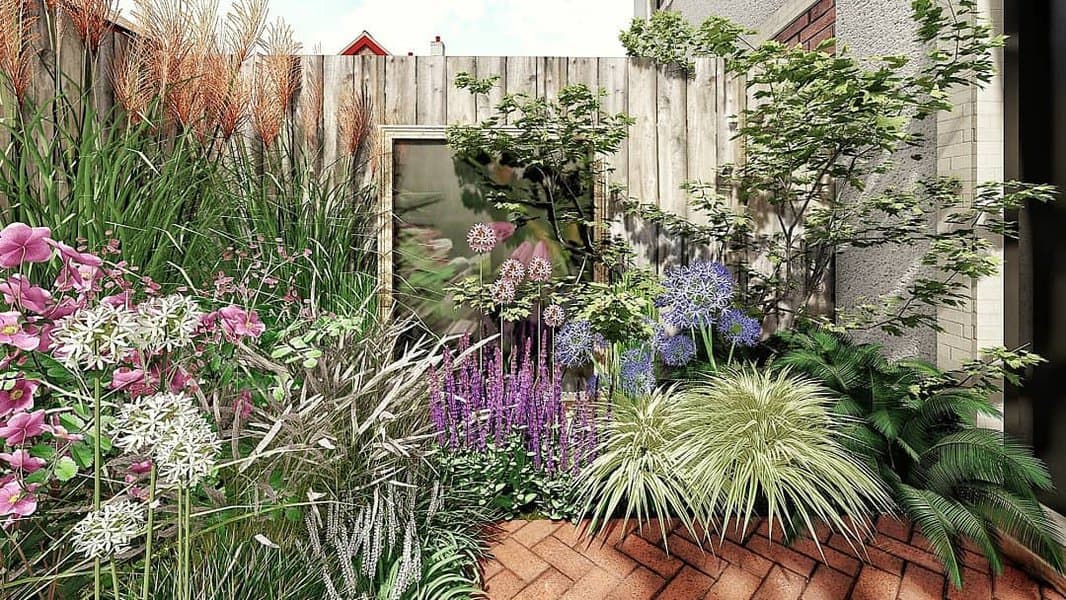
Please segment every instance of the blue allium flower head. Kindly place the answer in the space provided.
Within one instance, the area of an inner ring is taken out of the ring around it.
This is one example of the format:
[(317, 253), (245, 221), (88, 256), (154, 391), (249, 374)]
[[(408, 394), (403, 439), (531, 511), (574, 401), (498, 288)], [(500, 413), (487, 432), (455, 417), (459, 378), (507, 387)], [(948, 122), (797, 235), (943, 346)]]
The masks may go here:
[(607, 344), (603, 336), (593, 330), (590, 322), (584, 319), (568, 321), (558, 330), (555, 339), (555, 362), (567, 367), (582, 367), (590, 362), (596, 349)]
[(620, 361), (621, 379), (621, 386), (624, 393), (632, 397), (637, 397), (650, 394), (654, 388), (655, 382), (651, 353), (641, 348), (635, 348), (626, 351), (622, 356)]
[(760, 321), (747, 315), (742, 311), (734, 308), (730, 308), (723, 311), (717, 324), (718, 331), (730, 342), (739, 346), (754, 346), (759, 340), (761, 336), (761, 325)]
[(663, 309), (662, 318), (667, 324), (680, 329), (709, 325), (715, 321), (719, 313), (729, 305), (734, 293), (734, 280), (727, 267), (720, 263), (708, 261), (695, 261), (689, 265), (673, 267), (668, 270), (666, 278), (663, 283), (665, 290), (656, 300), (656, 305)]
[(680, 334), (672, 336), (663, 335), (657, 338), (657, 348), (663, 363), (670, 366), (682, 366), (690, 362), (696, 356), (696, 346), (692, 338), (685, 334)]

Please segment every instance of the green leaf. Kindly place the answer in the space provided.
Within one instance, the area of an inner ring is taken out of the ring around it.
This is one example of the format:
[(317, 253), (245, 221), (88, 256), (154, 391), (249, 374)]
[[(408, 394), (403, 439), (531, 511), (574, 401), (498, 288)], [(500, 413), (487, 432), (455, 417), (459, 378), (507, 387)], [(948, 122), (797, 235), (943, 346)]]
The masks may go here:
[(28, 452), (31, 456), (49, 461), (55, 456), (55, 449), (50, 445), (41, 443), (43, 444), (37, 444), (30, 448)]
[(78, 466), (73, 459), (68, 456), (62, 456), (57, 462), (55, 466), (54, 472), (57, 479), (62, 482), (70, 481), (78, 472)]
[(93, 464), (94, 456), (93, 448), (83, 441), (72, 443), (71, 450), (71, 454), (77, 465), (83, 468), (88, 468)]

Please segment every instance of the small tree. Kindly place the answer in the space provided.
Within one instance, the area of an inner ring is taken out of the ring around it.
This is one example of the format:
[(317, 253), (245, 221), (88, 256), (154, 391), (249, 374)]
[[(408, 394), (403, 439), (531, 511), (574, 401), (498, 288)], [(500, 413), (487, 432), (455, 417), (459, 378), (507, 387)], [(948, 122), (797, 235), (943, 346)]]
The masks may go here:
[[(605, 243), (596, 212), (596, 188), (608, 169), (604, 159), (617, 151), (633, 120), (624, 114), (609, 114), (602, 109), (603, 91), (593, 91), (585, 84), (565, 86), (554, 99), (538, 98), (521, 93), (505, 95), (495, 108), (495, 113), (477, 125), (451, 125), (446, 138), (459, 159), (482, 166), (496, 160), (521, 172), (519, 185), (502, 185), (492, 179), (484, 169), (474, 170), (485, 175), (478, 184), (496, 208), (508, 211), (510, 221), (521, 227), (533, 220), (544, 220), (556, 241), (568, 253), (577, 278), (590, 274), (594, 264), (615, 263), (619, 245)], [(487, 95), (496, 82), (494, 78), (479, 80), (467, 74), (456, 76), (456, 86), (478, 95)]]
[[(935, 307), (962, 305), (971, 279), (994, 274), (999, 266), (989, 254), (991, 235), (1016, 235), (1015, 227), (1002, 216), (1027, 201), (1048, 201), (1053, 195), (1050, 187), (1013, 182), (983, 184), (967, 199), (959, 182), (941, 178), (875, 192), (866, 187), (870, 178), (922, 158), (915, 149), (924, 141), (911, 125), (950, 107), (948, 91), (956, 85), (985, 85), (994, 73), (990, 51), (1004, 42), (977, 18), (975, 0), (958, 0), (950, 10), (932, 0), (915, 0), (912, 5), (918, 40), (930, 47), (927, 61), (913, 69), (905, 56), (888, 56), (865, 59), (825, 51), (835, 43), (829, 39), (812, 52), (771, 41), (752, 47), (742, 37), (749, 32), (716, 16), (695, 27), (671, 13), (656, 13), (649, 22), (638, 20), (620, 36), (630, 54), (670, 61), (684, 71), (691, 71), (696, 56), (723, 56), (726, 72), (745, 79), (751, 101), (739, 116), (738, 136), (746, 152), (743, 163), (725, 166), (718, 175), (718, 188), (704, 184), (688, 184), (695, 197), (692, 207), (707, 218), (699, 225), (630, 199), (628, 209), (663, 226), (668, 232), (710, 245), (712, 253), (740, 258), (750, 302), (763, 306), (771, 325), (782, 326), (799, 319), (823, 317), (815, 300), (830, 278), (835, 257), (855, 248), (913, 246), (923, 248), (919, 263), (926, 268), (904, 290), (837, 311), (836, 324), (845, 329), (877, 328), (896, 336), (913, 327), (937, 327)], [(738, 216), (717, 189), (734, 192), (743, 209)], [(942, 226), (934, 226), (930, 216), (938, 216)], [(756, 229), (755, 220), (771, 224)]]

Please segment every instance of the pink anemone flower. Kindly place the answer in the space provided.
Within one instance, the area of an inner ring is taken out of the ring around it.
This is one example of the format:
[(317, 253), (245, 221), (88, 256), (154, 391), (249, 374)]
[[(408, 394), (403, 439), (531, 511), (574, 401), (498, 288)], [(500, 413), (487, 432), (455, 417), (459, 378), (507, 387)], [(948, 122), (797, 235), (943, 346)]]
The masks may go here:
[(22, 483), (16, 480), (12, 480), (0, 487), (0, 515), (14, 515), (18, 517), (25, 517), (33, 514), (37, 507), (37, 499), (32, 493), (36, 486), (32, 484), (29, 489), (23, 488)]
[(25, 449), (17, 449), (9, 453), (0, 453), (0, 459), (6, 462), (14, 469), (23, 471), (28, 474), (38, 470), (47, 464), (46, 460), (30, 455)]
[(23, 274), (14, 274), (7, 280), (0, 283), (0, 293), (9, 305), (41, 314), (46, 312), (49, 308), (51, 303), (51, 294), (46, 290), (33, 284)]
[(50, 429), (44, 422), (45, 410), (39, 410), (31, 413), (18, 413), (12, 416), (0, 429), (0, 437), (4, 438), (9, 446), (20, 446), (29, 439), (40, 435)]
[(18, 377), (10, 389), (4, 390), (0, 390), (0, 415), (5, 415), (14, 412), (21, 412), (32, 408), (35, 392), (40, 384), (36, 381), (22, 377)]
[(248, 311), (236, 305), (231, 305), (219, 310), (220, 322), (223, 331), (232, 339), (247, 337), (258, 338), (265, 330), (265, 326), (260, 320), (255, 311)]
[(51, 233), (50, 229), (46, 227), (30, 227), (22, 223), (11, 223), (0, 231), (0, 267), (10, 268), (17, 267), (25, 263), (38, 263), (48, 261), (52, 255), (52, 249), (49, 245)]
[(0, 344), (11, 345), (25, 351), (35, 350), (39, 345), (39, 338), (23, 330), (19, 322), (21, 316), (19, 312), (15, 311), (0, 312)]

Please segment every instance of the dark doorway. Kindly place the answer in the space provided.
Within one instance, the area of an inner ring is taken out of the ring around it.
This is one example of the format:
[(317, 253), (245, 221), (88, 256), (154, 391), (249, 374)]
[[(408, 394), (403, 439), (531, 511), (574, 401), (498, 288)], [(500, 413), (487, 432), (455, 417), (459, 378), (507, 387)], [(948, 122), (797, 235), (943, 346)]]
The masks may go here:
[[(1038, 456), (1048, 463), (1058, 489), (1042, 500), (1060, 513), (1066, 513), (1066, 201), (1061, 197), (1053, 204), (1028, 206), (1017, 215), (1021, 234), (1019, 241), (1007, 243), (1005, 270), (1005, 334), (1008, 347), (1030, 344), (1033, 350), (1049, 360), (1031, 373), (1023, 387), (1006, 391), (1004, 417), (1007, 432), (1032, 444)], [(1005, 32), (1009, 36), (1004, 65), (1005, 92), (1006, 178), (1052, 184), (1066, 191), (1066, 0), (1005, 0)]]

